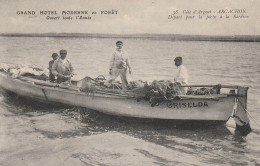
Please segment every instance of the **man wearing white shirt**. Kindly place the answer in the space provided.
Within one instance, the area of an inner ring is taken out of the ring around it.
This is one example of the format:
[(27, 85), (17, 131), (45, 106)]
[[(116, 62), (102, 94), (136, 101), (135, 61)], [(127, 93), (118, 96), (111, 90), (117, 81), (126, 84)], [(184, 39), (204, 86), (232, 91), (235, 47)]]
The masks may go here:
[(128, 84), (126, 76), (127, 70), (127, 66), (129, 70), (129, 74), (131, 74), (131, 66), (127, 52), (122, 49), (123, 45), (123, 42), (121, 41), (117, 41), (116, 44), (117, 48), (113, 54), (110, 60), (110, 64), (109, 69), (110, 78), (105, 84), (106, 86), (110, 86), (113, 81), (119, 76), (121, 77), (122, 84), (122, 88), (125, 89), (127, 88), (127, 84)]
[(60, 58), (54, 61), (51, 71), (54, 76), (57, 76), (57, 83), (59, 83), (66, 82), (66, 81), (70, 82), (70, 80), (74, 73), (74, 69), (70, 61), (66, 58), (67, 54), (67, 51), (63, 49), (64, 50), (60, 50)]
[[(188, 75), (187, 68), (182, 64), (183, 62), (182, 57), (177, 57), (173, 60), (175, 61), (175, 65), (177, 66), (177, 70), (176, 75), (174, 78), (174, 82), (177, 83), (179, 83), (181, 85), (187, 85), (188, 83)], [(186, 94), (187, 90), (187, 87), (183, 88), (181, 88), (181, 93)]]

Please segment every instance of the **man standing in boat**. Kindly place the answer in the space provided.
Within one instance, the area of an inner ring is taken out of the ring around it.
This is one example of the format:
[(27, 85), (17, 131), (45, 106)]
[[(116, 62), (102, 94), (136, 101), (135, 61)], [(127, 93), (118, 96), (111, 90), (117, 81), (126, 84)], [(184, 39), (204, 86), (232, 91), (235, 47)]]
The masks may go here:
[[(179, 84), (182, 85), (187, 85), (188, 83), (188, 75), (187, 68), (183, 65), (183, 61), (182, 57), (177, 57), (173, 60), (175, 61), (175, 66), (176, 64), (177, 68), (176, 74), (174, 78), (174, 82)], [(186, 94), (187, 92), (187, 87), (183, 88), (180, 88), (182, 94)]]
[(122, 84), (122, 88), (125, 89), (127, 88), (127, 84), (128, 84), (126, 75), (127, 71), (127, 66), (129, 69), (129, 74), (131, 74), (131, 66), (128, 55), (126, 51), (122, 49), (123, 45), (123, 42), (121, 41), (117, 41), (116, 44), (116, 48), (115, 52), (113, 52), (110, 62), (109, 71), (110, 77), (105, 84), (107, 86), (111, 86), (111, 84), (119, 75), (121, 78)]
[(74, 73), (73, 72), (74, 70), (72, 65), (70, 61), (66, 58), (67, 54), (67, 51), (63, 49), (61, 50), (60, 51), (60, 58), (56, 60), (55, 61), (53, 65), (51, 70), (53, 75), (56, 76), (57, 76), (57, 83), (68, 82), (70, 83), (70, 80)]

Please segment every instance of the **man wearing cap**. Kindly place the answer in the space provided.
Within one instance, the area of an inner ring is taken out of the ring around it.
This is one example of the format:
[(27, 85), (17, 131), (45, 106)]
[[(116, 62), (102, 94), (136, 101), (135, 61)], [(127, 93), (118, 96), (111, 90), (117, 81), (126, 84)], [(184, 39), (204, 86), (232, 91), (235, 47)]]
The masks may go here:
[(117, 41), (116, 43), (116, 47), (117, 47), (115, 51), (114, 51), (110, 60), (110, 64), (109, 69), (110, 79), (104, 84), (107, 86), (111, 86), (111, 84), (119, 75), (121, 78), (122, 84), (122, 88), (125, 89), (127, 88), (127, 84), (128, 84), (126, 76), (127, 70), (127, 66), (129, 69), (129, 74), (131, 74), (131, 66), (127, 52), (122, 49), (123, 45), (123, 42), (121, 41)]
[(57, 76), (57, 83), (68, 82), (70, 82), (70, 80), (74, 73), (73, 72), (74, 70), (72, 65), (68, 59), (66, 57), (67, 55), (67, 51), (63, 49), (61, 50), (60, 51), (60, 58), (56, 60), (55, 61), (52, 66), (52, 70), (51, 70), (53, 75), (56, 76)]
[(56, 60), (60, 57), (59, 56), (57, 53), (53, 53), (52, 56), (53, 60), (49, 61), (49, 78), (51, 82), (54, 82), (55, 80), (55, 76), (53, 75), (51, 71), (52, 69), (53, 64), (55, 61)]
[[(177, 57), (173, 60), (175, 61), (175, 65), (177, 66), (176, 76), (175, 74), (174, 81), (175, 83), (179, 83), (181, 85), (187, 85), (188, 83), (188, 75), (187, 68), (182, 64), (183, 62), (182, 57)], [(184, 94), (186, 94), (187, 90), (187, 87), (183, 88), (181, 88), (181, 92)]]

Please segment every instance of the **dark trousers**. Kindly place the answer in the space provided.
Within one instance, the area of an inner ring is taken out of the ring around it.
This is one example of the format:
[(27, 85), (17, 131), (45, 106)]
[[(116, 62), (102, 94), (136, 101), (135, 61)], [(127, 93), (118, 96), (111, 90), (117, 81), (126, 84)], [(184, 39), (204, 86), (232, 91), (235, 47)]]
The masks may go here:
[(55, 81), (55, 76), (51, 73), (50, 72), (49, 77), (50, 81), (53, 82)]

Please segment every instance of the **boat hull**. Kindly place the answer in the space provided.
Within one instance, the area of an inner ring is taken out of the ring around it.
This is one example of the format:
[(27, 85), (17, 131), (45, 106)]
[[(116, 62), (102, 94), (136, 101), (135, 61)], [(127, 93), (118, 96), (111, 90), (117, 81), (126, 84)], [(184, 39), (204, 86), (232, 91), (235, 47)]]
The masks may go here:
[(62, 89), (58, 87), (50, 87), (37, 85), (32, 81), (23, 81), (19, 79), (14, 79), (4, 73), (0, 73), (0, 86), (2, 88), (15, 93), (21, 96), (28, 97), (36, 100), (48, 102), (53, 102), (88, 108), (107, 114), (121, 116), (137, 118), (173, 120), (194, 121), (218, 121), (222, 123), (227, 121), (232, 113), (234, 105), (234, 97), (230, 96), (221, 97), (212, 99), (212, 98), (204, 99), (206, 98), (191, 99), (187, 98), (182, 100), (160, 103), (159, 105), (152, 107), (149, 101), (142, 100), (138, 102), (135, 98), (124, 96), (94, 93), (88, 93), (75, 91), (68, 89)]

